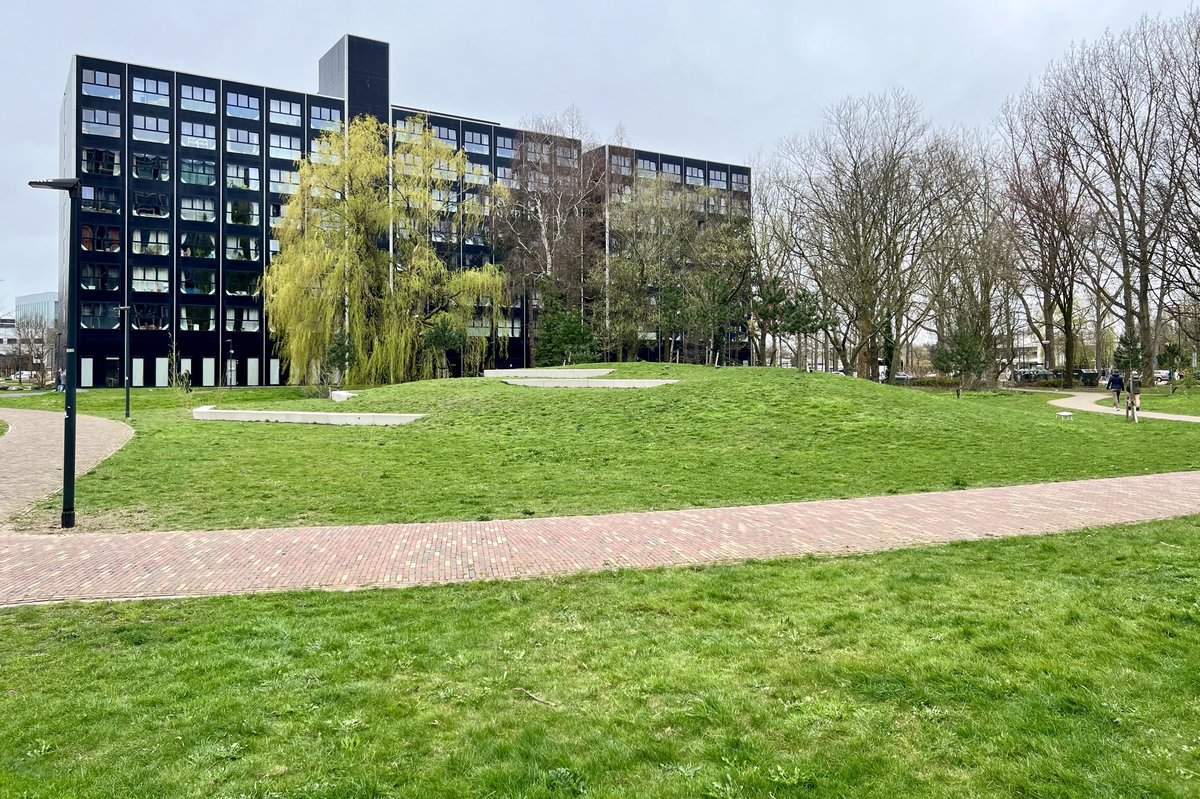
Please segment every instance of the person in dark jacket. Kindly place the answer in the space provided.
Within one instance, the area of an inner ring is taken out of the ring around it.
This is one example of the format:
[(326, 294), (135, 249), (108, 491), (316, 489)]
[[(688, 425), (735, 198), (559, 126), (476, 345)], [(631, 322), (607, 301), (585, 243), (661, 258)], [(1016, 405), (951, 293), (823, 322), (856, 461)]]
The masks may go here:
[(1124, 389), (1124, 383), (1122, 375), (1119, 371), (1113, 371), (1109, 377), (1106, 386), (1108, 390), (1113, 391), (1113, 397), (1114, 409), (1120, 410), (1120, 398), (1121, 394)]

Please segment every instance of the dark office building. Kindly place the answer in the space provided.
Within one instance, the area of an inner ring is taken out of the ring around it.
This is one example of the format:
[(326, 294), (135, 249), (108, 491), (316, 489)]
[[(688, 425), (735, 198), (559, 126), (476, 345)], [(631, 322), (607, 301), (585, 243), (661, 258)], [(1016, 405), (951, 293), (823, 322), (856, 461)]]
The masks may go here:
[[(120, 386), (127, 307), (132, 386), (165, 386), (175, 368), (189, 372), (194, 385), (276, 385), (285, 379), (270, 337), (256, 283), (279, 245), (271, 235), (298, 183), (297, 160), (309, 153), (317, 136), (357, 116), (369, 114), (398, 126), (414, 115), (424, 116), (435, 134), (487, 170), (486, 181), (510, 182), (521, 131), (492, 122), (390, 104), (389, 44), (346, 35), (320, 60), (318, 93), (297, 92), (83, 56), (73, 57), (61, 115), (60, 174), (82, 178), (79, 267), (79, 382), (83, 386)], [(659, 172), (677, 175), (684, 185), (708, 185), (727, 192), (732, 204), (749, 197), (749, 168), (606, 146), (616, 187), (626, 176)], [(524, 341), (527, 310), (522, 302), (511, 320), (508, 365), (523, 365), (529, 351)], [(491, 255), (483, 241), (465, 239), (449, 257), (456, 265), (479, 266)], [(68, 206), (65, 197), (60, 208), (60, 297), (67, 298)], [(481, 188), (464, 184), (464, 194)]]

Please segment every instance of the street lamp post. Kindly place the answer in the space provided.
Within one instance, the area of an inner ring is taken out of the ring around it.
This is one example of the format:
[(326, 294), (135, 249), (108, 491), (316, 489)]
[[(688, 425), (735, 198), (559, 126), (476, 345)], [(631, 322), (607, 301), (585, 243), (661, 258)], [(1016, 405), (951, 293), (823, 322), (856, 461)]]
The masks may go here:
[(123, 378), (125, 393), (125, 418), (130, 419), (130, 389), (131, 385), (130, 372), (131, 363), (130, 354), (130, 305), (123, 305), (119, 307), (123, 315), (123, 360), (121, 369)]
[(77, 352), (78, 326), (78, 274), (80, 180), (76, 178), (57, 178), (53, 179), (29, 181), (29, 185), (34, 188), (66, 191), (70, 197), (68, 252), (65, 367), (66, 371), (64, 433), (63, 500), (60, 526), (71, 529), (75, 524), (74, 496), (75, 492), (76, 430), (78, 360)]
[(236, 367), (234, 358), (235, 354), (232, 340), (228, 344), (228, 354), (226, 368), (226, 387), (232, 387), (236, 385)]

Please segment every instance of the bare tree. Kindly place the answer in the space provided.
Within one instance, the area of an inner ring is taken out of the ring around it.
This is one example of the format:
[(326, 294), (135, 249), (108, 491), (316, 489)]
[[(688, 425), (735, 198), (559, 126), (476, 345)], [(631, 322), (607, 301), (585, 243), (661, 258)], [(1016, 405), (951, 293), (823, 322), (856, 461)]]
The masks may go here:
[(32, 372), (34, 384), (41, 386), (47, 383), (54, 341), (53, 327), (41, 316), (34, 314), (21, 314), (15, 320), (16, 353), (18, 363), (23, 364), (18, 372), (19, 378), (23, 378), (23, 371)]
[(1173, 110), (1176, 98), (1168, 59), (1171, 22), (1146, 17), (1120, 35), (1108, 33), (1093, 44), (1077, 46), (1048, 71), (1039, 90), (1048, 96), (1045, 121), (1054, 139), (1063, 143), (1069, 167), (1095, 209), (1097, 235), (1104, 241), (1097, 254), (1109, 253), (1120, 290), (1114, 304), (1123, 314), (1125, 330), (1136, 330), (1143, 349), (1152, 357), (1159, 339), (1161, 286), (1160, 282), (1185, 163), (1185, 141), (1175, 131)]
[(789, 245), (826, 304), (837, 315), (830, 339), (844, 364), (857, 363), (860, 376), (875, 378), (880, 350), (889, 354), (889, 380), (897, 373), (902, 349), (917, 335), (927, 317), (933, 255), (942, 234), (939, 211), (946, 189), (939, 173), (941, 145), (932, 134), (917, 102), (908, 94), (897, 90), (887, 95), (845, 100), (828, 111), (824, 128), (806, 139), (785, 142), (782, 155), (792, 170), (785, 189), (791, 216)]
[(511, 175), (499, 179), (493, 216), (494, 234), (510, 274), (538, 289), (558, 292), (568, 304), (584, 310), (587, 278), (589, 232), (587, 226), (595, 223), (595, 215), (587, 212), (596, 200), (596, 189), (604, 176), (597, 162), (582, 155), (594, 145), (595, 138), (578, 109), (573, 105), (559, 115), (539, 115), (523, 121), (524, 129), (516, 139)]

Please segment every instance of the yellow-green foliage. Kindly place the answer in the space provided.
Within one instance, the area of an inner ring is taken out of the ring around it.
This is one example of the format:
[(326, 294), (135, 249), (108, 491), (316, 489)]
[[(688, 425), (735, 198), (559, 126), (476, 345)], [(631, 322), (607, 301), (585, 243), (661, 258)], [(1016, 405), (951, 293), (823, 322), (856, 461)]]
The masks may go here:
[[(299, 383), (341, 364), (325, 364), (336, 333), (346, 329), (355, 357), (346, 376), (348, 382), (362, 384), (409, 380), (430, 376), (438, 356), (421, 345), (435, 318), (447, 314), (465, 338), (464, 367), (478, 369), (487, 353), (487, 338), (466, 336), (469, 327), (483, 327), (501, 334), (503, 311), (509, 300), (502, 270), (490, 264), (479, 270), (451, 271), (436, 248), (437, 243), (452, 243), (482, 228), (485, 211), (477, 200), (460, 198), (459, 185), (475, 169), (463, 154), (440, 142), (420, 117), (395, 130), (373, 118), (359, 117), (345, 127), (325, 133), (312, 156), (300, 162), (300, 186), (289, 202), (279, 232), (280, 250), (263, 277), (266, 310), (292, 383)], [(482, 320), (475, 317), (478, 308), (485, 309)], [(394, 242), (391, 253), (386, 246), (390, 235)]]

